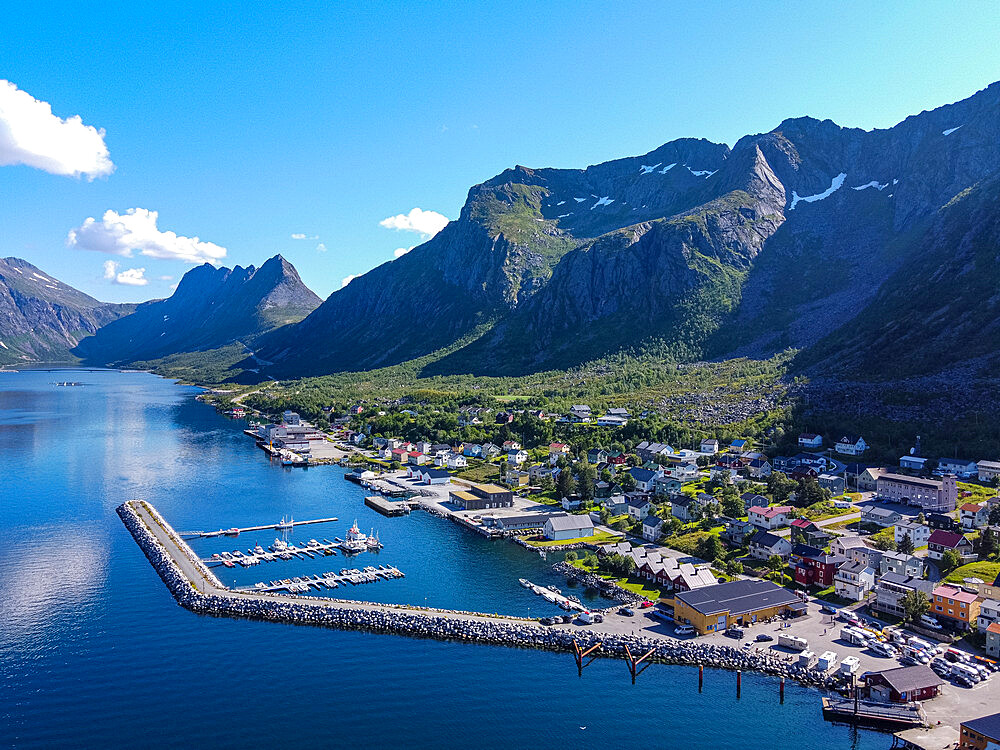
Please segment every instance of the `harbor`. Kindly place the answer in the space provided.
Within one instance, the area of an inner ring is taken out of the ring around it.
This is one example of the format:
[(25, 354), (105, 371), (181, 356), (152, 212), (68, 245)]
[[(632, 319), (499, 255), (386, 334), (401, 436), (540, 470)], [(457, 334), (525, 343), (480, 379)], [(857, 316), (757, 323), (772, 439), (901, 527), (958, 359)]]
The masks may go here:
[(587, 611), (587, 607), (582, 604), (579, 598), (564, 595), (561, 590), (555, 587), (547, 587), (534, 584), (526, 579), (520, 579), (519, 582), (522, 586), (530, 590), (535, 594), (567, 611), (578, 611), (582, 612)]

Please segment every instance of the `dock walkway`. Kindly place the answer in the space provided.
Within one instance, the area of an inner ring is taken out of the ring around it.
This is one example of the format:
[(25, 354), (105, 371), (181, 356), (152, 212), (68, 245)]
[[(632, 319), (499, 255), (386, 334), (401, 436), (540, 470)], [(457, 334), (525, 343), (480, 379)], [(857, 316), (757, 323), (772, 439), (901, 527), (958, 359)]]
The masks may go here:
[(335, 522), (340, 520), (336, 517), (296, 521), (290, 521), (283, 524), (281, 522), (256, 526), (240, 528), (225, 529), (209, 532), (196, 531), (180, 532), (181, 536), (187, 538), (208, 538), (222, 536), (236, 536), (241, 533), (273, 529), (274, 530), (283, 530), (297, 526)]

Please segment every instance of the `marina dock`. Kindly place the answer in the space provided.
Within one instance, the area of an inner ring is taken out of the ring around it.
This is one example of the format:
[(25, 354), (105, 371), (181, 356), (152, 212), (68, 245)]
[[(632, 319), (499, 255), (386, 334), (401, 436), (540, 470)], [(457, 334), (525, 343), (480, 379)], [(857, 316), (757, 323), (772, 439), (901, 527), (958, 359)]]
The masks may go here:
[(310, 590), (334, 589), (346, 584), (357, 585), (406, 577), (396, 566), (379, 565), (378, 567), (368, 566), (361, 570), (355, 569), (343, 570), (338, 574), (331, 572), (310, 576), (302, 576), (266, 583), (260, 582), (249, 587), (241, 587), (232, 590), (244, 592), (273, 593), (281, 592), (294, 593), (306, 592)]
[(537, 595), (567, 611), (586, 611), (587, 608), (579, 601), (566, 597), (558, 590), (553, 588), (540, 586), (524, 579), (520, 579), (521, 584)]
[(279, 522), (275, 524), (270, 524), (240, 528), (221, 529), (217, 531), (207, 532), (196, 531), (186, 532), (180, 532), (182, 538), (208, 538), (222, 536), (237, 536), (241, 533), (247, 532), (267, 530), (287, 530), (296, 526), (334, 522), (340, 520), (336, 517), (297, 521)]
[(927, 722), (921, 706), (917, 703), (882, 703), (861, 699), (834, 697), (823, 697), (822, 702), (823, 717), (830, 721), (865, 726), (895, 728), (924, 726)]

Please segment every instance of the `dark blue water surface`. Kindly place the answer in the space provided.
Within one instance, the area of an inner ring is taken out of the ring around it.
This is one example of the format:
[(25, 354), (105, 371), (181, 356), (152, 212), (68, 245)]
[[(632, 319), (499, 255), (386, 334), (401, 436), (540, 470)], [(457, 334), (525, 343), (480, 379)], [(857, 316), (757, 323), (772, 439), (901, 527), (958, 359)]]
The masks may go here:
[[(517, 577), (562, 584), (538, 556), (506, 542), (490, 542), (423, 512), (386, 520), (363, 505), (364, 492), (335, 467), (289, 470), (273, 465), (242, 433), (243, 423), (230, 421), (194, 400), (197, 391), (144, 373), (36, 370), (0, 375), (0, 747), (390, 747), (561, 748), (577, 746), (665, 748), (887, 748), (887, 736), (828, 725), (820, 718), (819, 693), (789, 684), (784, 705), (779, 705), (776, 680), (744, 674), (742, 700), (736, 700), (734, 675), (708, 669), (703, 693), (698, 694), (696, 669), (653, 665), (632, 685), (624, 662), (598, 659), (578, 678), (571, 656), (196, 616), (178, 607), (113, 511), (125, 499), (146, 498), (180, 531), (274, 523), (284, 514), (299, 519), (338, 516), (339, 523), (295, 530), (293, 541), (341, 537), (350, 521), (378, 530), (386, 549), (348, 564), (340, 556), (221, 571), (222, 580), (241, 584), (381, 562), (401, 567), (407, 578), (330, 592), (355, 598), (521, 614), (548, 613), (546, 605), (517, 584)], [(192, 542), (199, 555), (274, 542), (273, 532)], [(67, 379), (83, 384), (77, 388), (53, 385)]]

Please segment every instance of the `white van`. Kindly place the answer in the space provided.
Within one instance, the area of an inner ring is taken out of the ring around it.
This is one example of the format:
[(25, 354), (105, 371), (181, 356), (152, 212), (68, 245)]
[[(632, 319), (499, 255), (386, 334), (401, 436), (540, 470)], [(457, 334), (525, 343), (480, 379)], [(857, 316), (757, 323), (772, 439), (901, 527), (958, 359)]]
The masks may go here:
[(695, 629), (690, 625), (683, 624), (675, 627), (674, 631), (676, 635), (681, 636), (693, 635), (695, 633)]

